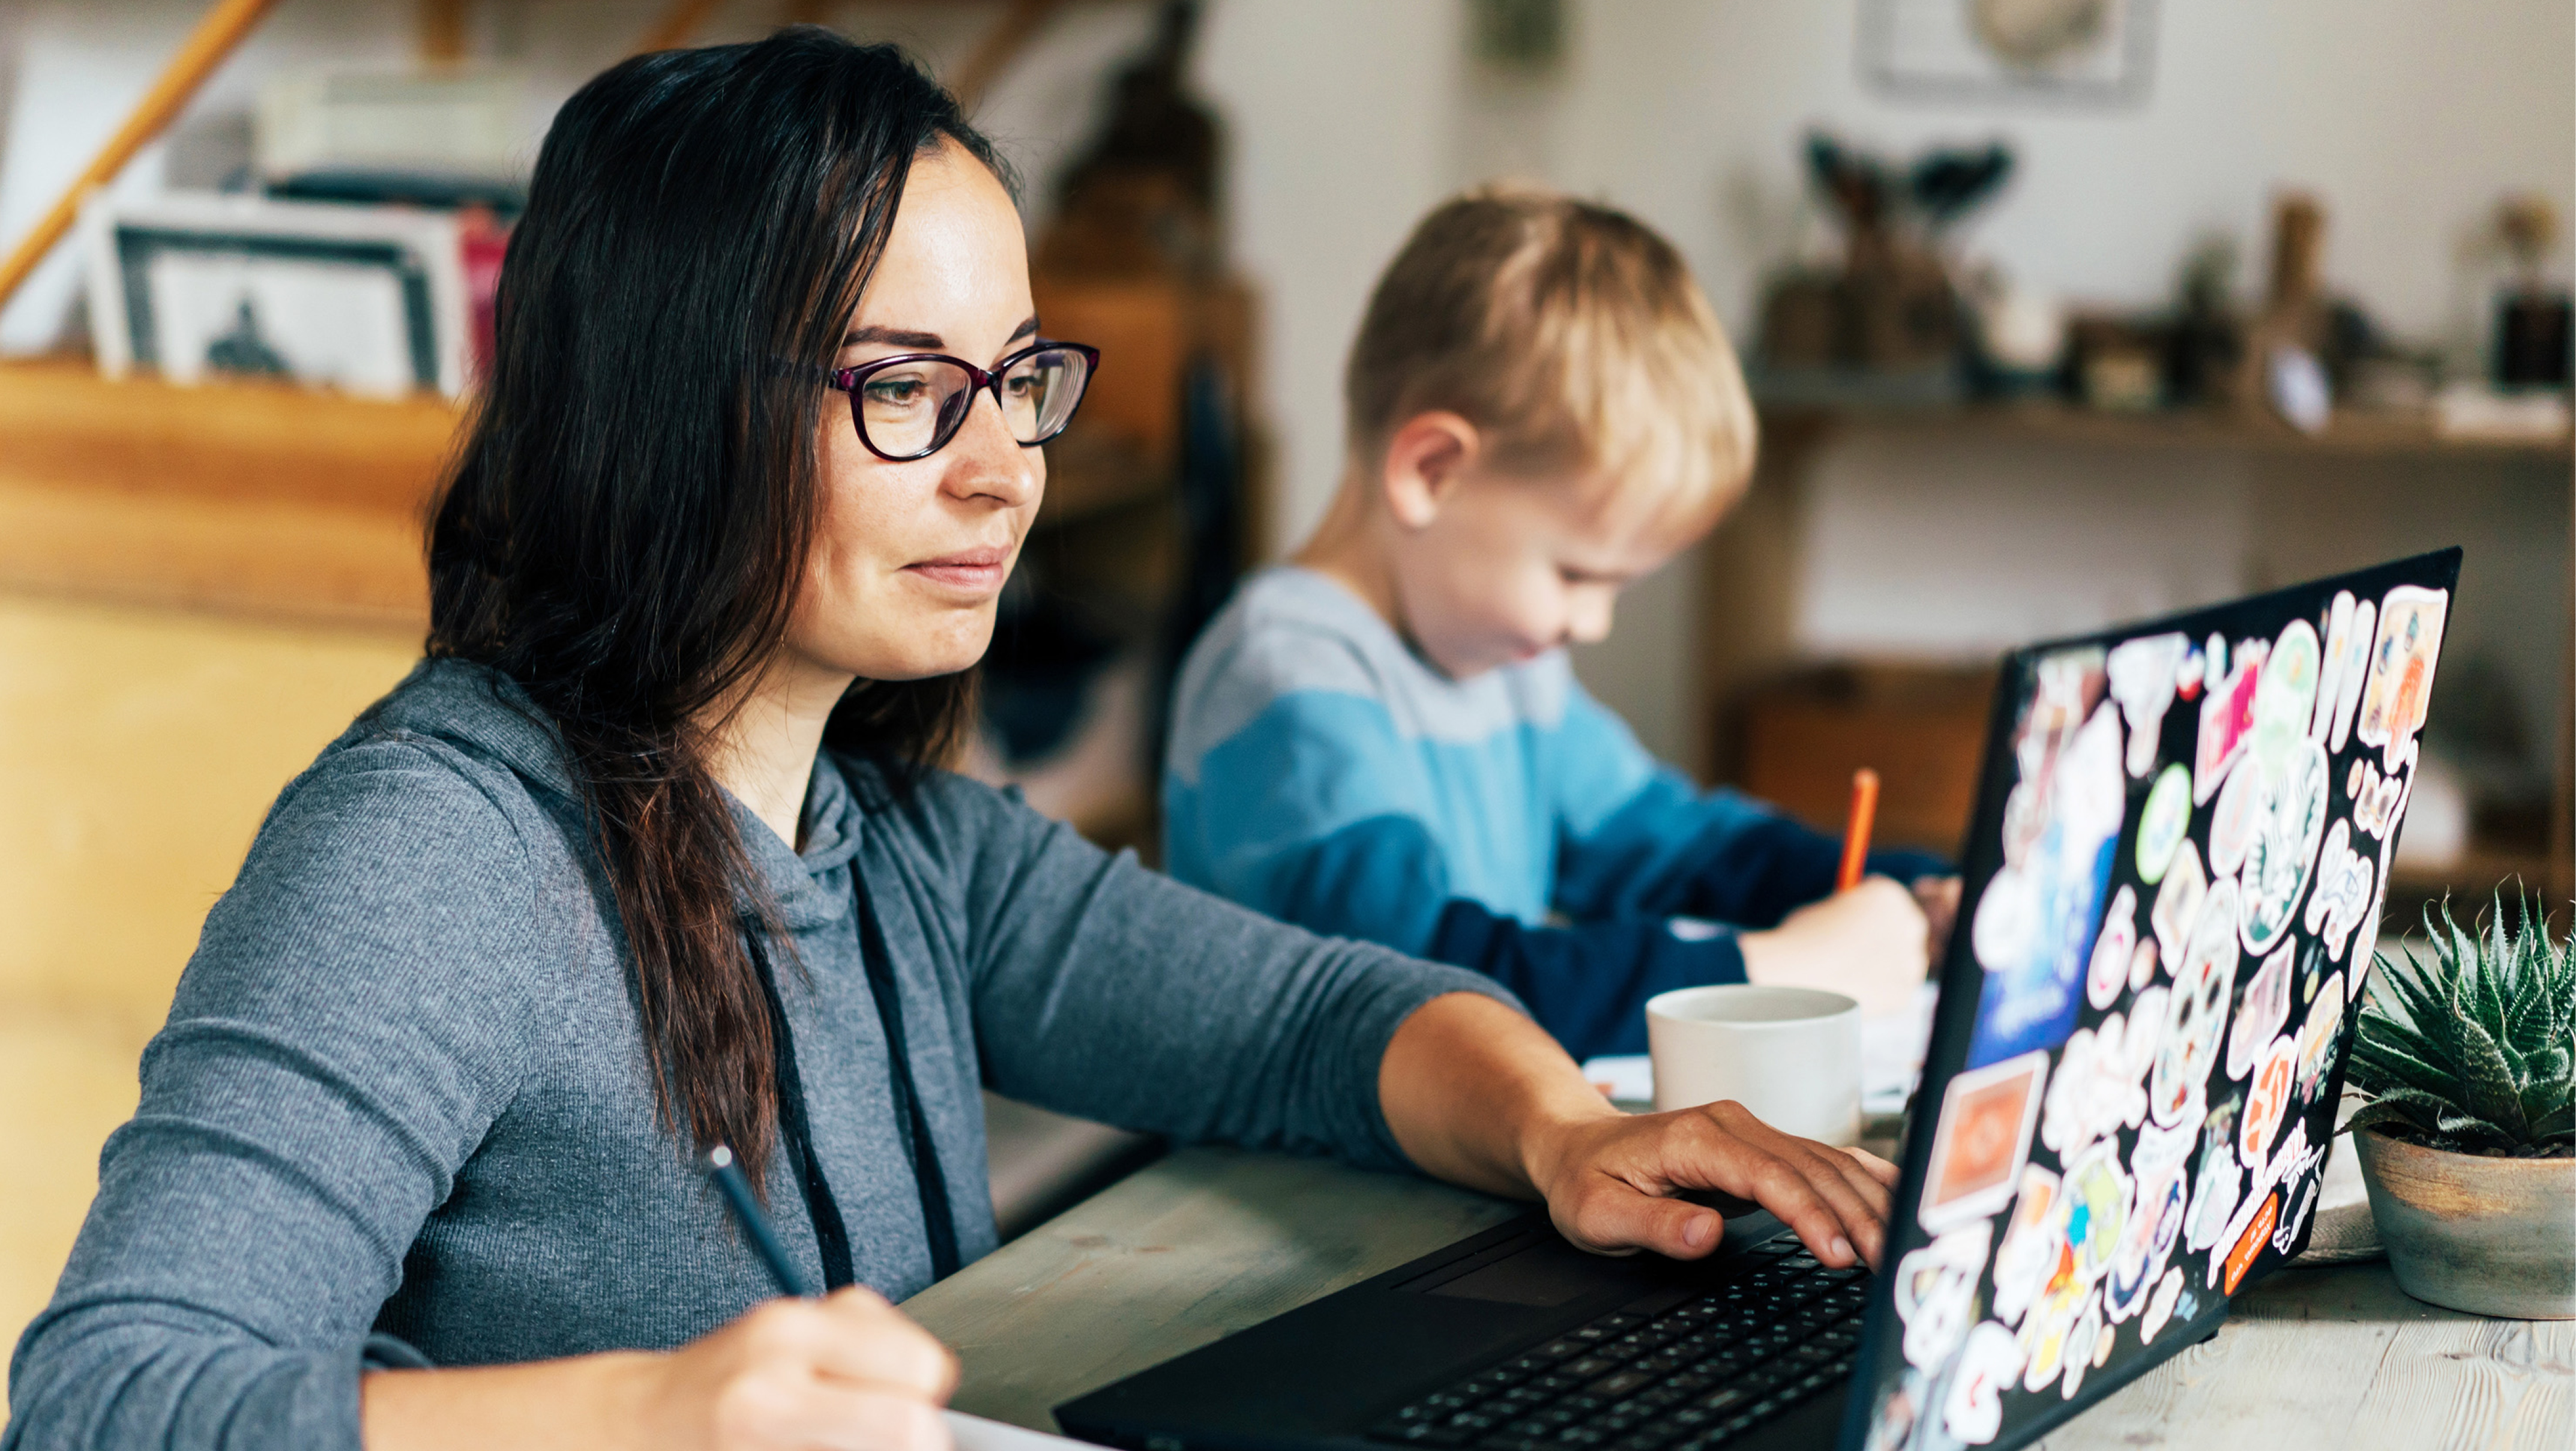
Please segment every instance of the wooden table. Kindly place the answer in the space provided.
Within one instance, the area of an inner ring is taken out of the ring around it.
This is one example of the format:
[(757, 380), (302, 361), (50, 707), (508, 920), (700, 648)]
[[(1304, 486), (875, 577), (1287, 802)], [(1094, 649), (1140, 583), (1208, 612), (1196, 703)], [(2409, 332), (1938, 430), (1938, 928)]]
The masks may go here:
[[(1029, 1428), (1053, 1431), (1052, 1406), (1505, 1220), (1524, 1207), (1413, 1178), (1363, 1173), (1320, 1161), (1201, 1148), (1172, 1154), (907, 1302), (905, 1308), (959, 1352), (965, 1369), (956, 1408)], [(2576, 1444), (2576, 1323), (2490, 1320), (2436, 1309), (2404, 1296), (2383, 1263), (2286, 1270), (2244, 1296), (2219, 1336), (2178, 1356), (2047, 1439), (2050, 1450), (2158, 1447), (2429, 1451), (2433, 1448), (2566, 1448)]]

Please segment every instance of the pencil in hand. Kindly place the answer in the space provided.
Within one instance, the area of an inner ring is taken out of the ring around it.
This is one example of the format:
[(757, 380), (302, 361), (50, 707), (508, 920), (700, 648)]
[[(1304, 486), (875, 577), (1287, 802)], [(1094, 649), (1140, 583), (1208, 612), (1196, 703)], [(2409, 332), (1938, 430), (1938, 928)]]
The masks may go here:
[(1872, 831), (1879, 790), (1879, 778), (1873, 769), (1861, 768), (1854, 773), (1852, 798), (1836, 886), (1837, 892), (1848, 891), (1859, 884), (1862, 879)]
[(812, 1293), (792, 1263), (758, 1205), (728, 1146), (717, 1144), (706, 1154), (707, 1169), (746, 1239), (765, 1264), (783, 1296), (804, 1298)]

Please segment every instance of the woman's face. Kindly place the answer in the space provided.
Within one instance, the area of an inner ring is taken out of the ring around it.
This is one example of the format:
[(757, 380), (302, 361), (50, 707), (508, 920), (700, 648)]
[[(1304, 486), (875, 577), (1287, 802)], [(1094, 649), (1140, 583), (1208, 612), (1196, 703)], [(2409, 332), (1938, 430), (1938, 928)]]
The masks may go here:
[[(906, 681), (960, 671), (980, 660), (989, 643), (997, 601), (1040, 501), (1044, 480), (1043, 454), (1013, 440), (989, 391), (977, 395), (970, 418), (944, 447), (925, 458), (897, 463), (876, 458), (858, 438), (844, 393), (825, 398), (819, 441), (823, 510), (804, 585), (793, 607), (785, 646), (789, 665), (810, 676)], [(850, 324), (835, 367), (851, 367), (899, 353), (938, 352), (987, 368), (1033, 340), (1037, 329), (1021, 223), (1008, 195), (986, 166), (952, 144), (916, 159), (879, 263)]]

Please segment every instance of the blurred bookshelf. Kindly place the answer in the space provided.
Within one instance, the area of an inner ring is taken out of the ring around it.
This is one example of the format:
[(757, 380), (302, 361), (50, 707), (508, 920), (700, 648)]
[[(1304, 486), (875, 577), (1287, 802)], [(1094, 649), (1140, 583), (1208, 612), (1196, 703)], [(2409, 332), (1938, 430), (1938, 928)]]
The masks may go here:
[[(1882, 773), (1881, 839), (1951, 853), (1960, 846), (1972, 811), (1993, 673), (1976, 663), (1817, 658), (1799, 647), (1796, 616), (1806, 481), (1819, 457), (1843, 437), (1862, 434), (1906, 447), (2049, 451), (2074, 457), (2170, 454), (2186, 470), (2197, 457), (2251, 459), (2251, 488), (2269, 487), (2266, 469), (2399, 467), (2439, 482), (2423, 499), (2429, 513), (2482, 491), (2572, 487), (2576, 450), (2569, 437), (2444, 436), (2426, 414), (2336, 412), (2320, 434), (2304, 434), (2267, 415), (2210, 409), (2119, 414), (2050, 401), (1995, 403), (1830, 403), (1769, 394), (1761, 405), (1762, 457), (1753, 486), (1708, 545), (1701, 564), (1701, 718), (1707, 775), (1771, 800), (1825, 830), (1839, 830), (1853, 769), (1868, 764)], [(2534, 890), (2562, 910), (2576, 893), (2576, 703), (2562, 674), (2553, 713), (2557, 737), (2532, 743), (2546, 757), (2548, 800), (2494, 811), (2473, 801), (2466, 848), (2441, 861), (2401, 860), (2391, 868), (2384, 920), (2391, 935), (2417, 929), (2424, 907), (2448, 895), (2461, 912), (2484, 911), (2496, 891)], [(2561, 574), (2557, 595), (2528, 602), (2535, 612), (2570, 612), (2569, 577)]]
[(2576, 463), (2576, 443), (2566, 431), (2545, 438), (2443, 433), (2428, 413), (2336, 410), (2321, 433), (2304, 433), (2266, 413), (2205, 408), (2126, 412), (2091, 409), (2053, 400), (1953, 404), (1850, 406), (1766, 400), (1761, 408), (1767, 447), (1810, 447), (1856, 425), (1925, 437), (2009, 444), (2066, 445), (2119, 450), (2211, 450), (2268, 455), (2519, 459)]
[(83, 360), (45, 360), (0, 365), (0, 584), (16, 592), (394, 630), (415, 630), (427, 622), (422, 530), (425, 510), (449, 457), (461, 413), (433, 396), (384, 403), (277, 383), (224, 381), (184, 387), (146, 378), (110, 382)]

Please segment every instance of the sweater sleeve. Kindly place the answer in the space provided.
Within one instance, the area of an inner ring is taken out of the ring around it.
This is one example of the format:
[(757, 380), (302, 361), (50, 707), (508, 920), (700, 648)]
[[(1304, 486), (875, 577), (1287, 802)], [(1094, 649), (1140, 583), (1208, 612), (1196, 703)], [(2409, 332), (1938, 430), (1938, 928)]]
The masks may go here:
[(1062, 825), (987, 791), (977, 853), (966, 891), (974, 1020), (986, 1081), (1001, 1093), (1069, 1113), (1181, 1139), (1332, 1154), (1368, 1167), (1408, 1164), (1384, 1120), (1377, 1089), (1380, 1064), (1397, 1026), (1420, 1005), (1447, 992), (1475, 992), (1519, 1005), (1483, 975), (1405, 957), (1374, 945), (1320, 937), (1234, 905), (1140, 867), (1131, 854), (1107, 855)]
[(1319, 933), (1354, 936), (1410, 953), (1422, 953), (1451, 887), (1451, 868), (1429, 824), (1435, 815), (1420, 760), (1401, 740), (1383, 703), (1342, 690), (1300, 690), (1277, 696), (1236, 733), (1203, 754), (1192, 779), (1166, 778), (1167, 838), (1173, 876), (1235, 902)]
[(1527, 1002), (1534, 1017), (1579, 1061), (1601, 1054), (1646, 1052), (1645, 1002), (1656, 994), (1677, 988), (1745, 981), (1745, 966), (1734, 930), (1719, 924), (1640, 917), (1604, 919), (1560, 927), (1533, 927), (1493, 913), (1472, 900), (1455, 899), (1441, 912), (1427, 956), (1483, 972)]
[(11, 1366), (7, 1446), (351, 1448), (359, 1445), (358, 1385), (378, 1310), (400, 1281), (407, 1248), (514, 1091), (549, 962), (535, 949), (533, 912), (505, 909), (533, 892), (525, 856), (504, 814), (429, 747), (383, 741), (347, 747), (288, 789), (264, 826), (235, 885), (211, 911), (166, 1023), (142, 1056), (140, 1107), (103, 1148), (99, 1190), (50, 1304), (24, 1331)]
[[(1622, 721), (1575, 687), (1558, 740), (1557, 789), (1560, 836), (1556, 890), (1559, 909), (1578, 919), (1647, 915), (1704, 918), (1755, 930), (1775, 927), (1789, 912), (1831, 894), (1842, 850), (1839, 840), (1801, 824), (1753, 798), (1722, 788), (1703, 792), (1645, 751)], [(1947, 870), (1936, 858), (1910, 851), (1879, 851), (1867, 857), (1867, 870), (1906, 882)]]

